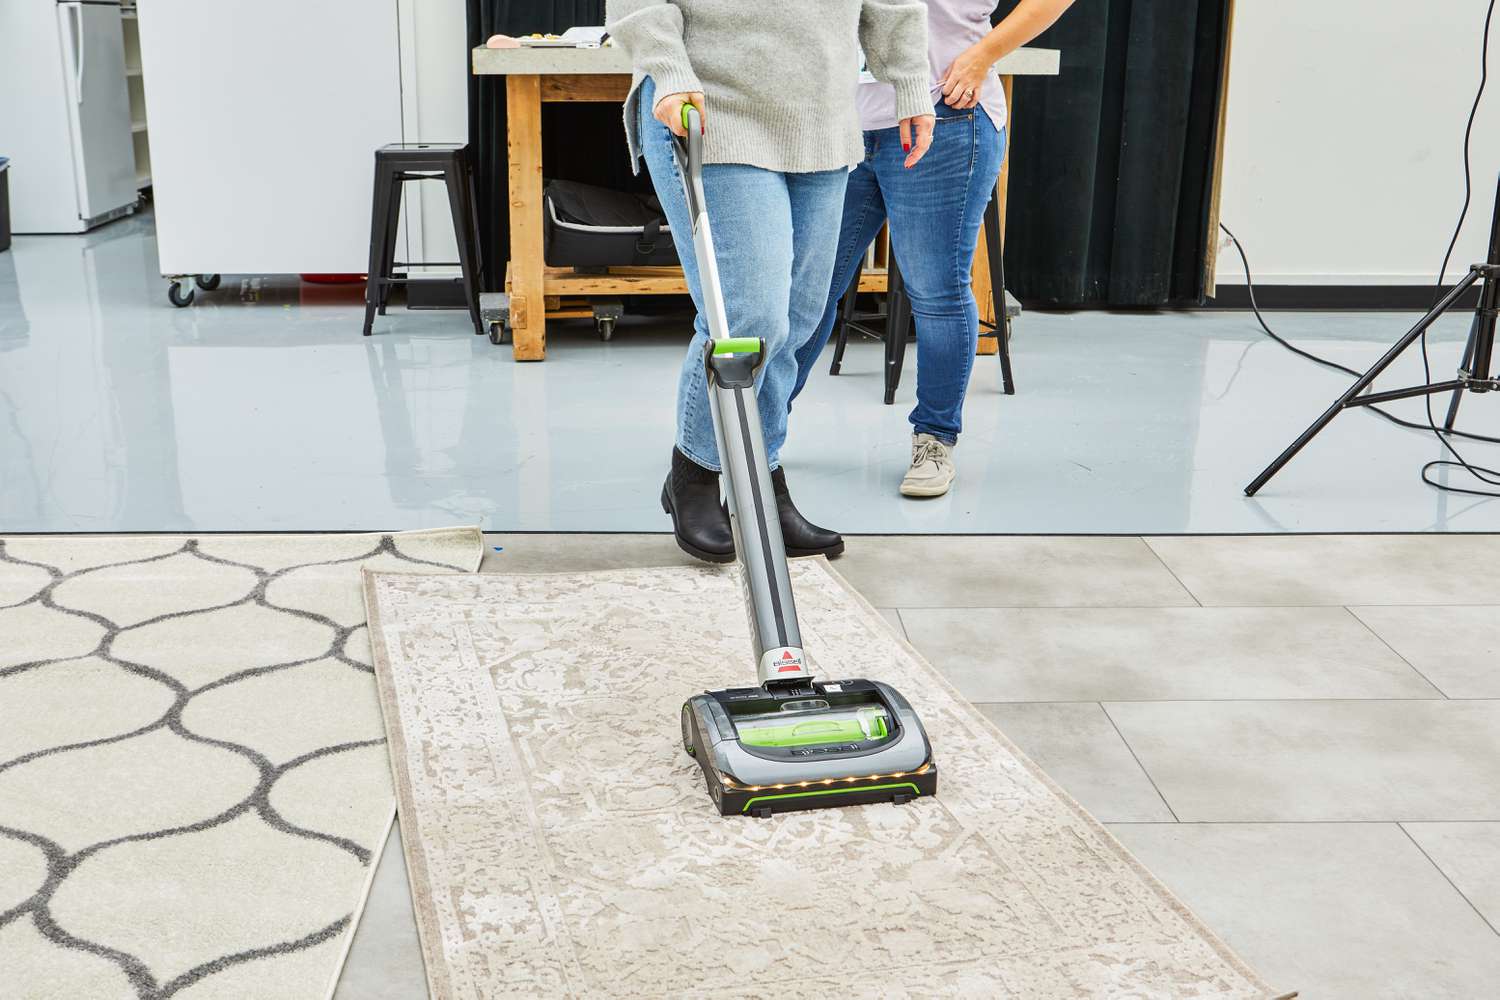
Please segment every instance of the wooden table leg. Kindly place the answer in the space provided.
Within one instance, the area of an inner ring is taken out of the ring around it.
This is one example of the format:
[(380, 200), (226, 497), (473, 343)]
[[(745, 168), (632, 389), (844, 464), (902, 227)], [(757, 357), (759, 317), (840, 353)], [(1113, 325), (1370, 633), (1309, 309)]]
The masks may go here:
[(536, 75), (509, 75), (507, 81), (508, 192), (510, 209), (510, 262), (508, 286), (514, 360), (545, 360), (545, 328), (541, 135), (541, 100), (540, 77)]
[[(977, 243), (972, 272), (972, 285), (981, 321), (988, 323), (995, 323), (989, 267), (988, 247), (982, 231)], [(1008, 111), (1007, 134), (1007, 152), (1002, 162), (995, 193), (998, 204), (1002, 246), (1004, 241), (1010, 157), (1009, 152), (1011, 129), (1010, 122), (1014, 122), (1012, 89), (1013, 77), (1005, 74), (1001, 79)], [(992, 337), (980, 337), (977, 352), (982, 355), (996, 354), (998, 350), (998, 341)]]

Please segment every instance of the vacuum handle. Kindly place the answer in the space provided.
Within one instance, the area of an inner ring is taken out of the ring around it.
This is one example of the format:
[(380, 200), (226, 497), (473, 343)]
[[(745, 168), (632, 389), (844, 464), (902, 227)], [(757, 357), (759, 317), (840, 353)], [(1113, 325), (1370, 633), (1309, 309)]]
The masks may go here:
[(700, 227), (700, 218), (706, 223), (705, 208), (702, 180), (704, 126), (700, 109), (688, 102), (681, 107), (683, 129), (687, 132), (686, 138), (673, 135), (674, 151), (683, 180), (692, 226), (695, 234)]

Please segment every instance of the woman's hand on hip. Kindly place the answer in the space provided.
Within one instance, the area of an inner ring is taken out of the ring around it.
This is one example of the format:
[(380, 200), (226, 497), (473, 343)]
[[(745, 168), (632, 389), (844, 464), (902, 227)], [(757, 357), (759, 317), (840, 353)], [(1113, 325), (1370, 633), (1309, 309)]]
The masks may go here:
[(993, 64), (983, 43), (977, 43), (960, 54), (946, 70), (940, 82), (945, 101), (950, 107), (961, 110), (973, 108), (979, 103), (984, 87), (988, 80)]
[(908, 154), (903, 166), (909, 169), (917, 164), (926, 153), (932, 142), (935, 116), (930, 114), (902, 119), (899, 124), (899, 132), (903, 149)]
[(706, 132), (706, 110), (704, 94), (700, 92), (686, 92), (666, 95), (658, 99), (653, 110), (654, 117), (668, 127), (675, 136), (686, 137), (686, 131), (683, 125), (683, 106), (688, 105), (696, 106), (700, 115), (700, 128)]

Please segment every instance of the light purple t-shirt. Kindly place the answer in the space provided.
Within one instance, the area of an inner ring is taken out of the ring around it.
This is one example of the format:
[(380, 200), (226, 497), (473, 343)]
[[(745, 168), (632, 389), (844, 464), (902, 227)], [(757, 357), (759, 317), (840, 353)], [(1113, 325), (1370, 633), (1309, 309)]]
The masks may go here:
[[(923, 0), (928, 9), (929, 48), (928, 53), (934, 106), (941, 97), (940, 79), (955, 58), (980, 39), (991, 29), (990, 16), (995, 6), (994, 0)], [(864, 82), (858, 87), (857, 104), (863, 130), (890, 128), (899, 123), (895, 113), (895, 92), (891, 85), (878, 82)], [(992, 70), (981, 91), (980, 102), (996, 129), (1004, 127), (1007, 111), (1004, 93), (997, 75)]]

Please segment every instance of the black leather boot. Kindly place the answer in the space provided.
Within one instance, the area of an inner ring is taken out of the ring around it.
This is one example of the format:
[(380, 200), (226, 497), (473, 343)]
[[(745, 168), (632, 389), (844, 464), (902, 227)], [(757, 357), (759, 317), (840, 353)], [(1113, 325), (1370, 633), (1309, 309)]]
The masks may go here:
[(694, 557), (708, 562), (723, 563), (732, 561), (736, 553), (728, 514), (721, 502), (718, 473), (700, 466), (674, 447), (671, 470), (663, 487), (661, 498), (663, 509), (671, 516), (676, 540), (681, 549)]
[(844, 551), (844, 541), (839, 533), (814, 525), (801, 515), (790, 498), (783, 469), (777, 468), (771, 473), (785, 549), (788, 556), (823, 555), (829, 557), (837, 556)]

